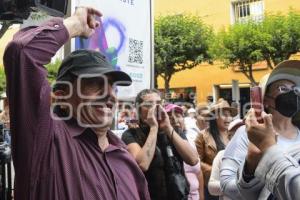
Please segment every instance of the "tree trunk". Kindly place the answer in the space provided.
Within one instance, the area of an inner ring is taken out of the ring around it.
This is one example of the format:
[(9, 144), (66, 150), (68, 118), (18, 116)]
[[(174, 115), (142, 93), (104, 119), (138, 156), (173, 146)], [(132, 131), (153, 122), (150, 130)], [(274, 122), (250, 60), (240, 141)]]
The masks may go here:
[(274, 64), (274, 66), (277, 66), (280, 62), (284, 60), (284, 58), (281, 58), (279, 62), (276, 58), (278, 57), (274, 57), (273, 55), (272, 60)]
[(285, 60), (289, 60), (289, 58), (290, 58), (292, 54), (291, 53), (287, 53), (286, 58), (285, 56)]
[(251, 86), (253, 86), (257, 85), (257, 83), (254, 78), (253, 74), (252, 65), (250, 65), (246, 68), (247, 69), (243, 68), (242, 73), (247, 77), (251, 84)]
[(165, 90), (165, 94), (168, 94), (169, 92), (170, 87), (169, 83), (170, 79), (168, 76), (165, 76), (164, 79)]
[(274, 67), (272, 63), (270, 58), (266, 56), (265, 59), (267, 61), (267, 65), (272, 71), (274, 68)]
[(252, 85), (255, 86), (259, 84), (255, 81), (255, 79), (253, 75), (253, 69), (252, 65), (249, 65), (248, 67), (250, 80)]

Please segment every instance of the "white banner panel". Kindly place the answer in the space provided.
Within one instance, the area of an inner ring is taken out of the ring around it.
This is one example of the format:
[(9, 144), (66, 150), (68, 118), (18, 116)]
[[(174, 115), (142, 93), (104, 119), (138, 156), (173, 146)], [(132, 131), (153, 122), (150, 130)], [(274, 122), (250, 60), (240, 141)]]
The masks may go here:
[(113, 65), (117, 70), (121, 70), (129, 74), (133, 80), (132, 86), (128, 87), (118, 87), (117, 92), (118, 98), (124, 100), (129, 100), (134, 98), (139, 91), (146, 88), (150, 88), (151, 82), (152, 48), (152, 25), (151, 0), (72, 0), (72, 14), (77, 6), (89, 6), (97, 9), (102, 12), (103, 16), (100, 20), (102, 25), (97, 29), (95, 34), (90, 39), (76, 38), (72, 43), (72, 50), (83, 49), (91, 49), (101, 51)]

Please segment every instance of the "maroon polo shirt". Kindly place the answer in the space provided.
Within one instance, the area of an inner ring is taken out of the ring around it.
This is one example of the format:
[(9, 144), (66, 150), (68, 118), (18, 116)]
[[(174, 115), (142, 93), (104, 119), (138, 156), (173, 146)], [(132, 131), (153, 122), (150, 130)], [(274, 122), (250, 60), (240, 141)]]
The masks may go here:
[(12, 138), (13, 158), (15, 170), (15, 200), (22, 200), (111, 200), (116, 199), (121, 200), (150, 199), (145, 178), (135, 161), (127, 151), (124, 143), (110, 132), (108, 132), (109, 147), (104, 151), (99, 148), (96, 135), (92, 130), (79, 127), (76, 120), (64, 121), (51, 119), (50, 110), (50, 95), (51, 89), (47, 79), (47, 70), (43, 65), (47, 64), (55, 54), (69, 38), (68, 32), (60, 18), (55, 18), (40, 26), (30, 27), (20, 30), (14, 37), (13, 41), (8, 44), (4, 57), (4, 62), (7, 78), (7, 91), (10, 109)]

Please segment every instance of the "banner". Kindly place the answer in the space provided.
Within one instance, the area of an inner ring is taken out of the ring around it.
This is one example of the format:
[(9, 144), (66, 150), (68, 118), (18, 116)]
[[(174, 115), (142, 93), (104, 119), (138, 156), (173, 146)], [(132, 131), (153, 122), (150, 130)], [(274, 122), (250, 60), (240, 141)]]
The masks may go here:
[(83, 49), (90, 49), (97, 50), (103, 53), (115, 68), (115, 69), (124, 71), (130, 75), (133, 81), (132, 86), (126, 87), (117, 87), (117, 95), (120, 100), (133, 100), (138, 92), (143, 89), (151, 87), (152, 49), (153, 49), (152, 40), (152, 25), (151, 0), (85, 0), (77, 1), (76, 0), (72, 2), (72, 14), (77, 6), (87, 6), (95, 8), (101, 11), (103, 15), (100, 20), (101, 24), (100, 28), (97, 29), (95, 34), (90, 39), (77, 38), (72, 41), (72, 50)]

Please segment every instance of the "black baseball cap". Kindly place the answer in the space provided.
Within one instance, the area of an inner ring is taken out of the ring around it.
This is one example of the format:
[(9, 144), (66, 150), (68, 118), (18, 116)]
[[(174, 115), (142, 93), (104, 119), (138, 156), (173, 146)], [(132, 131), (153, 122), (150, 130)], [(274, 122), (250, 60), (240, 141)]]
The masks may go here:
[(82, 49), (74, 51), (70, 54), (63, 60), (58, 72), (56, 80), (59, 81), (71, 81), (73, 76), (77, 77), (80, 75), (87, 75), (92, 78), (94, 74), (96, 78), (99, 74), (104, 75), (110, 75), (114, 84), (121, 86), (127, 86), (131, 85), (132, 81), (131, 77), (126, 73), (122, 71), (115, 70), (113, 66), (109, 63), (104, 55), (97, 51), (91, 50)]

